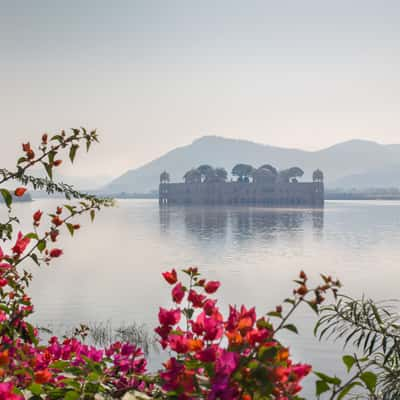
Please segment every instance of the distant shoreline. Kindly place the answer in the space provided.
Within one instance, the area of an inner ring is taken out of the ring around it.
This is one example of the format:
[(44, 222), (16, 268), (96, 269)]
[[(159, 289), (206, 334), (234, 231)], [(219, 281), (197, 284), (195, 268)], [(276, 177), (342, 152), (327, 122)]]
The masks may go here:
[[(347, 192), (325, 192), (325, 200), (388, 200), (386, 201), (400, 200), (400, 194), (369, 193)], [(158, 193), (116, 193), (112, 194), (104, 193), (93, 193), (99, 196), (106, 197), (110, 197), (116, 199), (158, 199)], [(41, 193), (38, 197), (34, 192), (32, 196), (33, 200), (37, 199), (50, 198), (61, 198), (61, 196), (47, 196)], [(32, 199), (25, 199), (22, 201), (32, 201)]]

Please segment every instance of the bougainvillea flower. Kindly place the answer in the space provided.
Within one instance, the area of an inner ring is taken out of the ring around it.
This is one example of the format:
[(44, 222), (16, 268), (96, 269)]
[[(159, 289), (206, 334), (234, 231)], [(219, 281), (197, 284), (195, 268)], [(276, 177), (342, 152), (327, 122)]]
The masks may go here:
[(19, 188), (16, 188), (14, 192), (15, 196), (20, 197), (22, 197), (24, 195), (27, 190), (28, 189), (21, 187), (17, 187)]
[(55, 229), (52, 229), (50, 232), (50, 237), (53, 243), (54, 242), (56, 241), (59, 234), (59, 231)]
[(199, 308), (203, 306), (204, 300), (207, 298), (203, 295), (198, 293), (192, 289), (189, 292), (188, 299), (193, 305), (194, 307)]
[(172, 295), (173, 301), (179, 304), (180, 304), (185, 294), (185, 291), (181, 283), (180, 282), (173, 288), (172, 293)]
[(40, 384), (44, 384), (49, 382), (51, 380), (52, 376), (51, 372), (47, 369), (43, 369), (45, 370), (42, 370), (35, 372), (34, 377), (35, 382)]
[(18, 395), (14, 393), (14, 385), (10, 382), (3, 382), (1, 383), (0, 384), (0, 400), (24, 400), (23, 396)]
[(30, 238), (24, 237), (22, 233), (20, 232), (19, 231), (17, 238), (17, 240), (13, 248), (12, 249), (13, 253), (20, 255), (24, 252), (26, 248), (29, 244), (30, 242)]
[(210, 281), (205, 284), (204, 288), (206, 292), (206, 293), (211, 294), (216, 292), (220, 286), (220, 282), (216, 281)]
[(63, 224), (63, 220), (59, 218), (59, 216), (57, 215), (52, 218), (52, 222), (55, 226), (59, 226)]
[(160, 307), (158, 316), (160, 324), (164, 325), (171, 326), (175, 325), (179, 323), (181, 317), (181, 313), (179, 309), (177, 309), (167, 310), (161, 307)]
[(216, 360), (217, 352), (217, 347), (215, 346), (209, 346), (196, 354), (196, 358), (201, 361), (204, 362), (213, 362)]
[(63, 251), (61, 249), (55, 248), (51, 250), (49, 254), (51, 256), (49, 257), (55, 258), (60, 257), (63, 253)]
[(217, 309), (216, 306), (217, 300), (207, 299), (203, 305), (203, 309), (206, 314), (209, 315), (213, 314)]
[(34, 222), (39, 222), (41, 218), (43, 213), (41, 212), (43, 211), (38, 210), (33, 214), (33, 218)]
[(177, 281), (177, 274), (175, 269), (173, 269), (169, 272), (163, 272), (162, 274), (165, 280), (171, 285), (176, 283)]
[(171, 349), (177, 353), (179, 354), (179, 353), (183, 354), (188, 352), (189, 348), (188, 344), (188, 340), (185, 336), (176, 334), (170, 334), (168, 338), (169, 344)]

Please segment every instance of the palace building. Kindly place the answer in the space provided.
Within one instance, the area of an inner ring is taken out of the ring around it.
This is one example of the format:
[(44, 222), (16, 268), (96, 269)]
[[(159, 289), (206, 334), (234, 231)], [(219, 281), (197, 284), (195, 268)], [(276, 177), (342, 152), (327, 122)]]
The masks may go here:
[(159, 196), (159, 205), (233, 205), (238, 204), (259, 205), (275, 207), (324, 207), (324, 196), (323, 173), (319, 170), (314, 171), (311, 182), (301, 182), (297, 179), (303, 175), (303, 171), (297, 167), (290, 168), (279, 172), (273, 167), (269, 165), (265, 165), (257, 169), (245, 164), (239, 164), (232, 169), (232, 176), (237, 176), (236, 180), (227, 181), (227, 172), (221, 168), (215, 169), (207, 165), (189, 171), (185, 174), (183, 183), (171, 183), (168, 172), (164, 172), (160, 175)]

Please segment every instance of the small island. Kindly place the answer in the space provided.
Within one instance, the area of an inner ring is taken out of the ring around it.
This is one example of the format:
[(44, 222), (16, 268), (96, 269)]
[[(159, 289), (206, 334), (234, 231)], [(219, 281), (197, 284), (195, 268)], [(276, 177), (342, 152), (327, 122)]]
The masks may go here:
[(290, 207), (294, 206), (309, 207), (324, 207), (324, 197), (323, 172), (318, 169), (313, 172), (311, 182), (298, 182), (304, 173), (300, 167), (293, 167), (279, 171), (271, 165), (267, 164), (255, 168), (247, 164), (238, 164), (233, 167), (231, 174), (235, 179), (228, 180), (228, 172), (223, 168), (214, 168), (209, 165), (202, 165), (187, 171), (183, 177), (184, 183), (171, 183), (169, 174), (165, 171), (160, 174), (159, 197), (160, 205), (176, 204), (199, 205), (223, 205), (250, 204), (277, 207)]

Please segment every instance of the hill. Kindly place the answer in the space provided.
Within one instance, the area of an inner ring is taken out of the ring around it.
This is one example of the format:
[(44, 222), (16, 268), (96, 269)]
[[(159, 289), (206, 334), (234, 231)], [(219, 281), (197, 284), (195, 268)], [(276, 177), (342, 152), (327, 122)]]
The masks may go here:
[[(384, 145), (374, 142), (362, 140), (353, 140), (337, 144), (328, 148), (316, 151), (309, 151), (276, 147), (243, 140), (232, 139), (215, 136), (206, 136), (196, 140), (189, 145), (177, 148), (154, 160), (136, 169), (130, 170), (114, 180), (103, 189), (104, 193), (133, 192), (147, 192), (157, 189), (161, 172), (165, 170), (169, 172), (172, 181), (181, 181), (184, 173), (191, 168), (203, 164), (208, 164), (218, 167), (225, 167), (229, 172), (236, 163), (247, 163), (257, 166), (267, 163), (271, 164), (280, 169), (295, 166), (301, 167), (305, 172), (305, 179), (310, 179), (313, 170), (319, 168), (324, 171), (327, 187), (336, 187), (345, 181), (347, 187), (354, 185), (363, 177), (363, 184), (367, 183), (369, 187), (382, 187), (381, 183), (373, 180), (378, 179), (385, 181), (385, 169), (391, 174), (395, 171), (400, 169), (400, 145)], [(382, 171), (383, 175), (375, 174), (378, 170)]]

